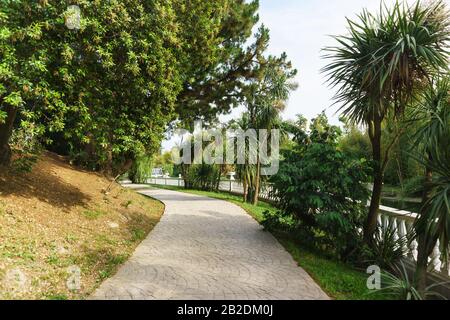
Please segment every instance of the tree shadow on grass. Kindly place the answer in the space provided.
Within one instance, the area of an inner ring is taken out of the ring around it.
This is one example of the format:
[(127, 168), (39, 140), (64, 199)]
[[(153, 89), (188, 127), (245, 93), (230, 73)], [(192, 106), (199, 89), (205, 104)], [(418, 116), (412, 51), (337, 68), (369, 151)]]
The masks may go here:
[(19, 173), (8, 170), (3, 167), (0, 171), (0, 198), (13, 195), (18, 197), (22, 197), (28, 199), (36, 198), (41, 201), (48, 203), (54, 206), (67, 209), (79, 205), (84, 206), (91, 198), (74, 185), (66, 182), (55, 173), (59, 168), (68, 169), (73, 169), (67, 164), (57, 159), (57, 156), (47, 156), (45, 162), (41, 162), (36, 165), (30, 173)]

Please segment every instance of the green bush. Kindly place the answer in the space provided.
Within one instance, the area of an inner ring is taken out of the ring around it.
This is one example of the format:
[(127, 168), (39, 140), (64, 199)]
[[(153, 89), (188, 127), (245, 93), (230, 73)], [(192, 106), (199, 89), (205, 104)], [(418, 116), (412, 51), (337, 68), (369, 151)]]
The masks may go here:
[(368, 263), (380, 266), (382, 269), (394, 270), (401, 260), (405, 255), (405, 249), (407, 246), (407, 237), (405, 236), (397, 238), (398, 233), (392, 222), (391, 222), (384, 228), (378, 227), (378, 230), (375, 232), (373, 241), (370, 246), (364, 245), (362, 252), (363, 261), (366, 266)]
[(221, 175), (221, 172), (219, 166), (215, 165), (201, 164), (196, 165), (192, 165), (186, 166), (184, 175), (185, 185), (188, 188), (203, 190), (208, 191), (217, 190), (217, 186)]
[(36, 130), (34, 124), (28, 124), (28, 125), (19, 127), (13, 131), (10, 141), (11, 147), (14, 157), (11, 166), (14, 170), (21, 172), (30, 172), (37, 161), (38, 157), (42, 152), (43, 148), (37, 137), (39, 133)]
[(146, 182), (150, 177), (151, 179), (152, 169), (152, 158), (149, 156), (143, 156), (141, 157), (140, 157), (134, 162), (132, 167), (128, 173), (128, 176), (130, 180), (134, 183), (146, 183)]
[(406, 180), (404, 183), (403, 190), (403, 196), (408, 197), (421, 197), (423, 192), (423, 186), (425, 181), (423, 176), (421, 175)]
[[(369, 167), (364, 159), (356, 159), (338, 150), (337, 142), (340, 132), (336, 127), (329, 126), (326, 118), (322, 114), (313, 124), (309, 135), (304, 132), (297, 132), (296, 137), (297, 146), (293, 149), (285, 151), (283, 155), (284, 159), (280, 164), (279, 172), (270, 179), (273, 183), (274, 194), (279, 200), (279, 204), (282, 214), (278, 222), (282, 222), (288, 216), (292, 216), (297, 222), (297, 228), (300, 228), (302, 233), (309, 233), (315, 240), (317, 246), (336, 255), (338, 259), (346, 260), (352, 257), (360, 247), (361, 235), (358, 231), (362, 226), (366, 212), (366, 206), (368, 191), (365, 184), (368, 180)], [(276, 220), (271, 216), (264, 224), (271, 226)]]

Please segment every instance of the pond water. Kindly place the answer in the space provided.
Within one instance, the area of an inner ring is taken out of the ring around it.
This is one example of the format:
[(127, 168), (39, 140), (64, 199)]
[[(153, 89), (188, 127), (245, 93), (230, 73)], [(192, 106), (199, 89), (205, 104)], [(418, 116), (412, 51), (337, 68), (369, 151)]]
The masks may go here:
[(421, 205), (419, 202), (415, 202), (407, 201), (400, 199), (387, 199), (383, 198), (380, 203), (385, 206), (413, 212), (418, 213), (420, 210)]

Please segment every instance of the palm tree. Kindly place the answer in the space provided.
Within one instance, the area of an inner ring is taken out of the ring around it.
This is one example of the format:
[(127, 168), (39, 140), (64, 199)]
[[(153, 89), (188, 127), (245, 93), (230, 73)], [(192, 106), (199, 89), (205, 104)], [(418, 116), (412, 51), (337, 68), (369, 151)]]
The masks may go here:
[(417, 266), (415, 278), (419, 292), (425, 290), (427, 279), (428, 258), (436, 245), (438, 238), (444, 249), (448, 245), (450, 229), (450, 208), (449, 204), (450, 192), (450, 147), (450, 78), (445, 76), (429, 86), (423, 94), (420, 105), (413, 112), (412, 121), (419, 123), (419, 128), (413, 137), (414, 141), (413, 146), (421, 156), (420, 161), (426, 167), (422, 204), (420, 215), (415, 224), (415, 237), (418, 242)]
[(374, 16), (365, 9), (358, 17), (358, 22), (347, 19), (349, 35), (335, 37), (338, 46), (325, 48), (325, 58), (333, 60), (323, 69), (331, 86), (337, 88), (335, 102), (343, 105), (339, 108), (345, 117), (354, 123), (363, 124), (367, 127), (372, 147), (373, 165), (373, 190), (367, 219), (364, 228), (365, 241), (371, 243), (377, 224), (377, 220), (385, 169), (389, 159), (389, 152), (402, 132), (398, 132), (382, 151), (382, 124), (386, 117), (398, 121), (402, 118), (405, 109), (414, 98), (416, 93), (438, 69), (447, 69), (448, 57), (449, 21), (445, 5), (442, 1), (435, 1), (425, 7), (417, 2), (413, 7), (397, 2), (390, 8), (382, 4), (379, 13)]
[[(247, 127), (241, 129), (265, 129), (269, 131), (272, 129), (279, 128), (281, 124), (280, 114), (283, 110), (291, 92), (297, 88), (297, 84), (290, 80), (296, 75), (296, 70), (291, 70), (290, 63), (284, 63), (286, 56), (282, 54), (281, 58), (270, 57), (262, 63), (263, 67), (261, 71), (262, 76), (260, 80), (251, 83), (244, 89), (246, 113), (244, 114), (245, 120), (241, 122)], [(258, 202), (261, 180), (261, 163), (258, 150), (251, 150), (248, 152), (256, 152), (256, 165), (247, 164), (237, 170), (242, 174), (244, 185), (247, 189), (244, 196), (247, 201), (251, 201), (255, 206)], [(252, 199), (247, 199), (249, 194)]]

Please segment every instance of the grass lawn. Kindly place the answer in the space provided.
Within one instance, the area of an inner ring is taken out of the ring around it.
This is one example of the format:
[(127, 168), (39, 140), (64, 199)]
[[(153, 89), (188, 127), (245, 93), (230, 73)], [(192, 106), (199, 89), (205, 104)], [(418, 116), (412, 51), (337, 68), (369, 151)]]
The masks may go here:
[[(382, 299), (383, 295), (370, 293), (366, 286), (367, 274), (364, 273), (338, 261), (331, 260), (318, 253), (302, 248), (290, 235), (273, 233), (273, 234), (304, 270), (308, 272), (311, 276), (322, 288), (328, 295), (335, 299), (342, 300), (363, 300)], [(229, 201), (241, 207), (257, 221), (261, 222), (263, 218), (263, 212), (267, 210), (276, 210), (273, 206), (265, 202), (261, 202), (256, 206), (242, 202), (242, 197), (222, 192), (221, 193), (193, 190), (187, 190), (181, 187), (169, 186), (156, 186), (159, 188), (185, 192), (219, 199)]]

